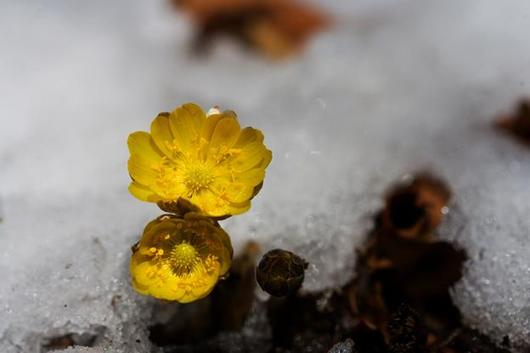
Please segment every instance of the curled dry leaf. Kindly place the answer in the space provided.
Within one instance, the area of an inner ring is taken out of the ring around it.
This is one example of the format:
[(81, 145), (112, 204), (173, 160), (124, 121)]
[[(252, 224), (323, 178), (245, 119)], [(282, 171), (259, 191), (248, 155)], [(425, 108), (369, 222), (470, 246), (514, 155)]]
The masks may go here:
[[(395, 186), (386, 194), (384, 209), (376, 216), (374, 229), (370, 233), (365, 247), (358, 255), (355, 279), (346, 289), (352, 312), (368, 327), (380, 331), (391, 346), (405, 348), (409, 344), (419, 344), (408, 341), (402, 344), (392, 343), (392, 330), (396, 327), (391, 321), (405, 312), (416, 312), (425, 320), (428, 331), (435, 341), (440, 337), (446, 337), (460, 322), (459, 312), (452, 303), (449, 294), (449, 288), (462, 277), (462, 265), (466, 258), (465, 253), (448, 243), (436, 240), (434, 233), (443, 220), (451, 194), (447, 185), (437, 177), (422, 172), (406, 182)], [(409, 311), (402, 308), (403, 302), (410, 306)]]
[(421, 173), (411, 179), (397, 185), (388, 192), (385, 199), (385, 207), (381, 214), (380, 219), (382, 223), (383, 232), (395, 233), (397, 236), (408, 239), (425, 240), (429, 240), (432, 235), (432, 231), (441, 223), (444, 215), (448, 210), (447, 205), (451, 196), (451, 193), (447, 185), (440, 179), (428, 173)]

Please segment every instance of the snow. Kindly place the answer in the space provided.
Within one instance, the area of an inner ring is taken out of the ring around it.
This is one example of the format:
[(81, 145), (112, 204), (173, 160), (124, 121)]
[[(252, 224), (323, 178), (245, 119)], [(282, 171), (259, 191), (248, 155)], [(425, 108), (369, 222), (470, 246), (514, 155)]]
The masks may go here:
[(525, 0), (424, 2), (419, 0), (351, 1), (320, 1), (321, 5), (337, 14), (337, 26), (317, 38), (303, 56), (279, 64), (245, 53), (231, 42), (220, 41), (211, 57), (195, 58), (186, 50), (190, 32), (187, 20), (168, 12), (162, 1), (24, 1), (0, 2), (0, 97), (0, 219), (0, 267), (3, 271), (0, 292), (0, 352), (38, 352), (45, 339), (70, 333), (95, 333), (98, 347), (70, 349), (74, 352), (150, 352), (146, 328), (152, 300), (135, 294), (129, 287), (127, 268), (130, 247), (138, 238), (145, 224), (160, 212), (152, 205), (139, 202), (127, 194), (126, 139), (129, 132), (147, 129), (153, 116), (190, 100), (207, 107), (217, 105), (237, 111), (243, 124), (261, 128), (274, 157), (262, 190), (249, 213), (223, 222), (237, 249), (249, 238), (259, 240), (265, 250), (279, 247), (294, 251), (311, 263), (304, 288), (311, 291), (343, 283), (351, 277), (355, 260), (352, 249), (361, 243), (371, 224), (371, 216), (381, 205), (381, 195), (392, 182), (413, 171), (430, 168), (448, 180), (455, 194), (449, 217), (440, 232), (442, 237), (462, 245), (471, 256), (463, 279), (452, 292), (466, 322), (500, 341), (506, 335), (522, 350), (530, 345), (530, 203), (530, 151), (490, 128), (494, 113), (510, 109), (516, 98), (529, 93), (530, 63), (530, 4)]
[(350, 339), (347, 339), (346, 341), (340, 342), (333, 346), (329, 352), (327, 353), (353, 353), (354, 346), (354, 342)]

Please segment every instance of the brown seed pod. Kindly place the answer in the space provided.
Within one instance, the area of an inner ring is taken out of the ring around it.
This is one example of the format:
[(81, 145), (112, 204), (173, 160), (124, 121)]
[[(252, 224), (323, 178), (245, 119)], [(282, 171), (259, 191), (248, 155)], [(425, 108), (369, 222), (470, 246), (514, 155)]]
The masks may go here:
[(307, 262), (295, 254), (286, 250), (274, 249), (265, 254), (258, 265), (256, 272), (256, 279), (261, 288), (272, 296), (283, 297), (296, 292), (302, 285), (304, 278), (304, 272), (308, 265)]

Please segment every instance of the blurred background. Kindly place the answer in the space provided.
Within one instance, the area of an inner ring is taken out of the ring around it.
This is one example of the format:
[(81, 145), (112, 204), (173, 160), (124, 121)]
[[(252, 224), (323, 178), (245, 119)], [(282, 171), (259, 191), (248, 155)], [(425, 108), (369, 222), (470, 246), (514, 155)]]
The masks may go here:
[[(470, 256), (464, 279), (452, 293), (467, 322), (500, 339), (508, 333), (515, 343), (530, 344), (530, 279), (529, 200), (530, 155), (528, 148), (491, 128), (497, 114), (511, 110), (518, 99), (530, 93), (530, 2), (523, 0), (490, 1), (350, 0), (305, 1), (293, 9), (272, 1), (272, 10), (265, 14), (239, 9), (223, 23), (208, 20), (214, 4), (204, 12), (199, 1), (146, 1), (0, 0), (0, 270), (0, 351), (37, 351), (42, 338), (71, 330), (78, 332), (105, 325), (114, 351), (147, 351), (148, 339), (138, 348), (125, 345), (130, 334), (144, 335), (145, 302), (129, 290), (127, 267), (130, 246), (136, 241), (145, 223), (160, 213), (153, 205), (141, 203), (128, 194), (126, 137), (133, 131), (147, 130), (155, 115), (189, 101), (237, 111), (242, 125), (261, 129), (274, 156), (263, 188), (249, 213), (223, 222), (238, 250), (246, 239), (256, 239), (265, 249), (281, 247), (295, 251), (311, 262), (304, 288), (310, 291), (342, 284), (350, 278), (356, 258), (351, 249), (362, 242), (387, 185), (416, 170), (430, 169), (447, 179), (455, 194), (455, 212), (441, 236), (464, 247)], [(125, 303), (117, 312), (109, 309), (111, 298), (119, 294)]]

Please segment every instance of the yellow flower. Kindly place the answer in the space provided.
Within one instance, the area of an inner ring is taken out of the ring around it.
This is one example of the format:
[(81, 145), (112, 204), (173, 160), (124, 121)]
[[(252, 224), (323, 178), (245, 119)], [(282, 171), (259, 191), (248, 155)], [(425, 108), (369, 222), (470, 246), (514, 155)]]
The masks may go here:
[(133, 247), (133, 253), (130, 265), (130, 269), (134, 289), (142, 294), (150, 295), (156, 298), (187, 303), (204, 297), (209, 294), (221, 276), (225, 275), (230, 267), (233, 253), (229, 237), (215, 221), (207, 217), (194, 213), (188, 213), (182, 218), (172, 215), (164, 215), (152, 221), (146, 226), (142, 237), (139, 243)]
[(130, 135), (128, 141), (130, 156), (128, 167), (132, 182), (129, 187), (129, 191), (140, 200), (158, 203), (164, 209), (168, 209), (163, 205), (175, 203), (181, 198), (197, 206), (204, 213), (213, 217), (220, 217), (244, 213), (250, 208), (250, 201), (260, 188), (265, 176), (265, 169), (271, 161), (272, 155), (263, 142), (263, 135), (259, 130), (248, 127), (241, 129), (235, 113), (230, 111), (222, 112), (213, 109), (207, 116), (200, 107), (194, 104), (186, 104), (169, 113), (162, 113), (151, 123), (151, 132), (136, 132)]

